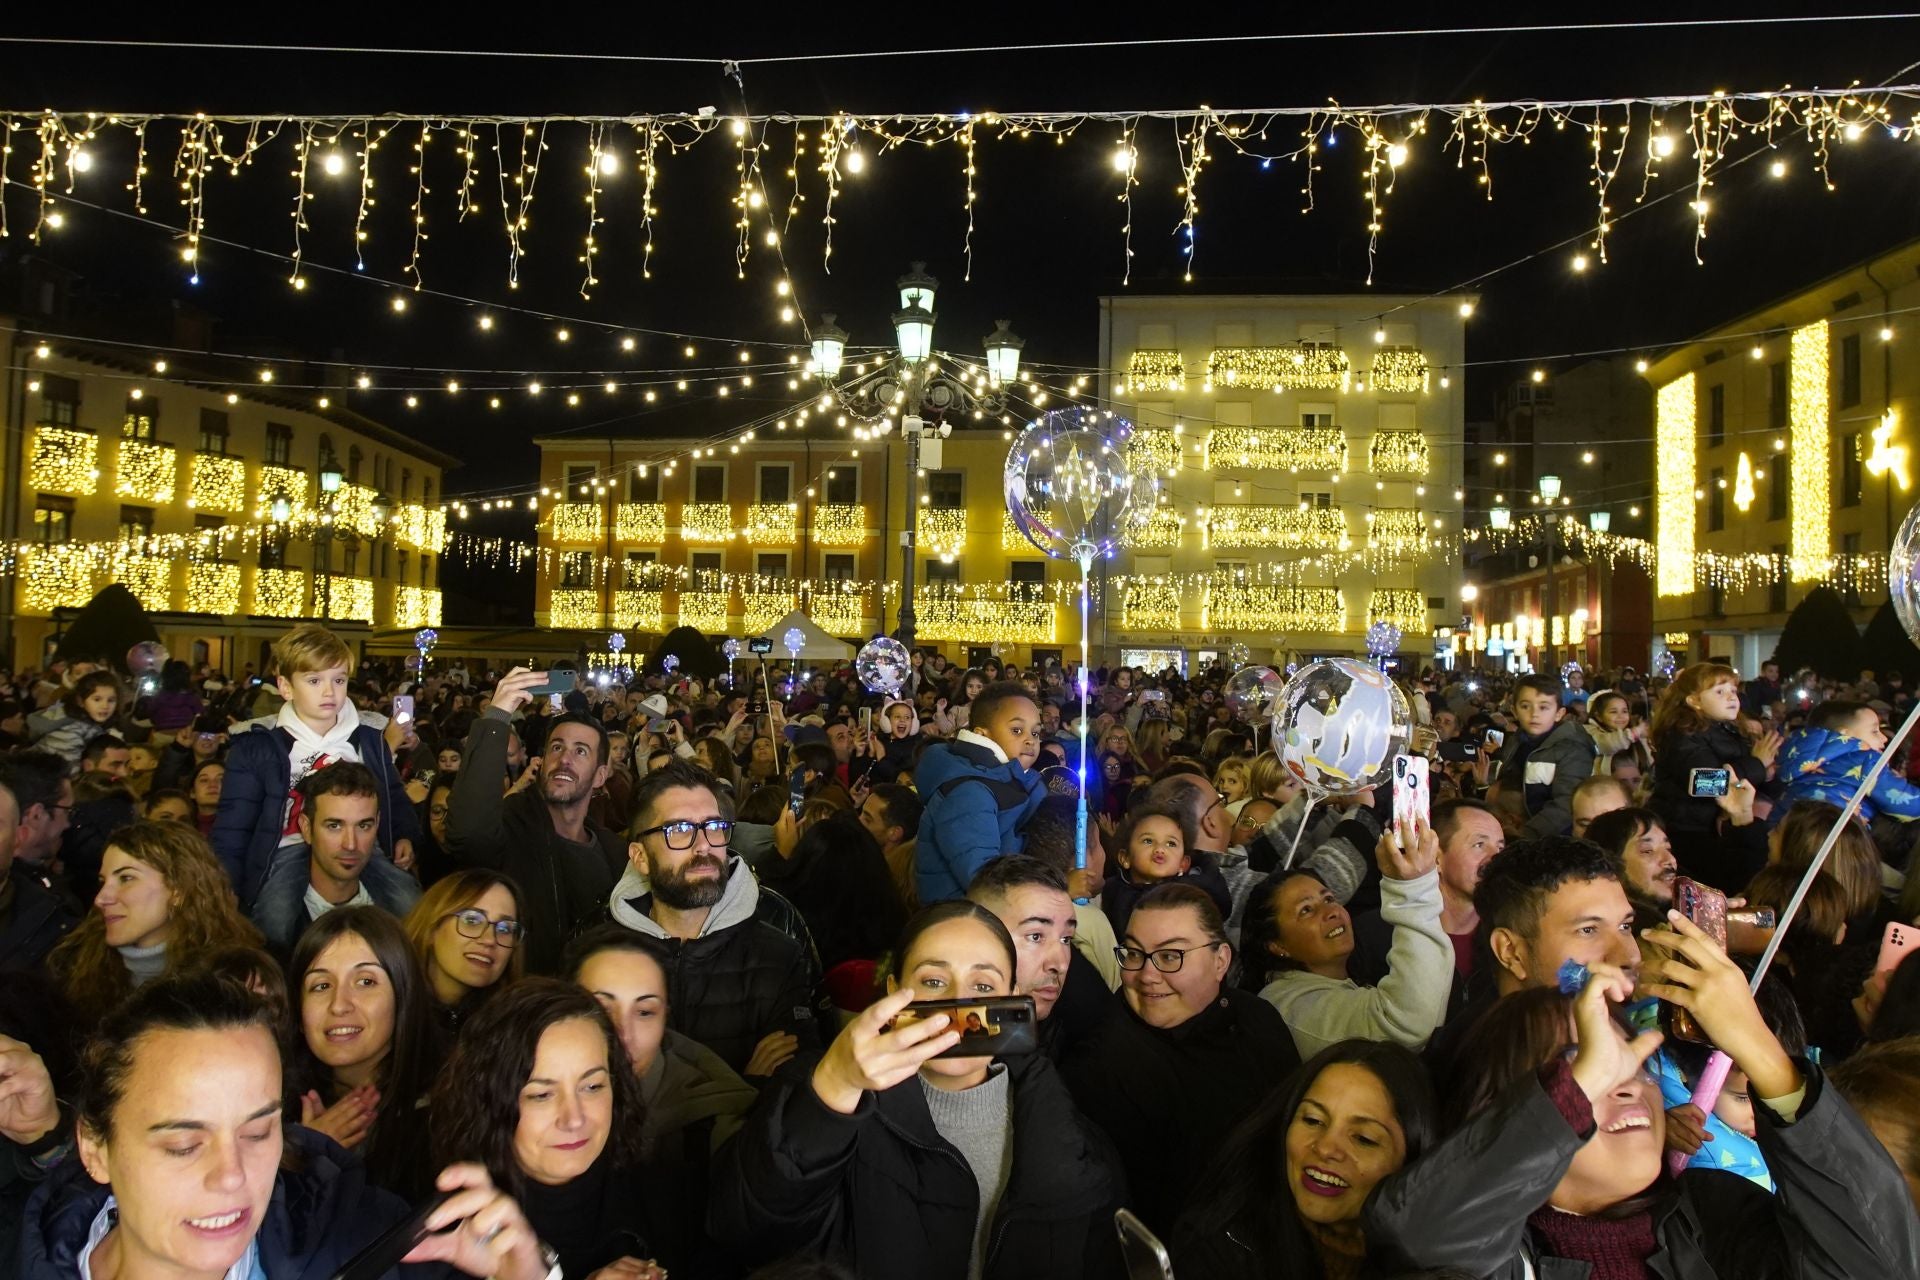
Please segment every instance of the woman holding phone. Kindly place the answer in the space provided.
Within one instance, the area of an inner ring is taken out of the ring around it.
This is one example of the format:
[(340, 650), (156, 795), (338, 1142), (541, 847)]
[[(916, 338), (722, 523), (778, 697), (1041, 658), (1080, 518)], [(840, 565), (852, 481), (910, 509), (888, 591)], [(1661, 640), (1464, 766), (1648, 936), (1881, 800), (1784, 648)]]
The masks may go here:
[(913, 1002), (967, 998), (985, 1001), (1012, 994), (1017, 961), (1012, 940), (998, 916), (962, 899), (928, 908), (909, 922), (894, 953), (897, 967), (888, 995), (851, 1020), (812, 1071), (780, 1070), (716, 1165), (708, 1220), (718, 1239), (748, 1242), (755, 1263), (813, 1247), (864, 1275), (913, 1275), (921, 1280), (1104, 1279), (1121, 1271), (1112, 1219), (1120, 1197), (1120, 1179), (1109, 1146), (1078, 1113), (1049, 1061), (1036, 1052), (1002, 1058), (946, 1056), (962, 1039), (946, 1015), (894, 1023)]

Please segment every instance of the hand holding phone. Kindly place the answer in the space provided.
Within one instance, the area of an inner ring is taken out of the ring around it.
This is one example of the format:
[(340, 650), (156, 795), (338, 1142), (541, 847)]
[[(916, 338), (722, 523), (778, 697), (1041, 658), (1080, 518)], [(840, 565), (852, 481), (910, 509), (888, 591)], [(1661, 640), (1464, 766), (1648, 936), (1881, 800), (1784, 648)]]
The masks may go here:
[(1729, 796), (1732, 783), (1731, 770), (1725, 767), (1691, 769), (1689, 776), (1689, 795), (1695, 798), (1717, 798)]
[[(1728, 903), (1727, 895), (1721, 891), (1683, 876), (1674, 881), (1674, 908), (1691, 921), (1724, 952), (1727, 946), (1727, 925)], [(1709, 1042), (1689, 1010), (1676, 1006), (1670, 1006), (1670, 1030), (1675, 1037), (1701, 1043)]]
[[(436, 1191), (401, 1220), (379, 1236), (334, 1273), (332, 1280), (381, 1280), (392, 1272), (402, 1259), (434, 1232), (426, 1226), (429, 1216), (455, 1196), (455, 1191)], [(457, 1222), (443, 1230), (458, 1229)]]
[(1896, 969), (1904, 959), (1908, 951), (1920, 943), (1920, 930), (1897, 921), (1887, 923), (1875, 967), (1875, 973), (1885, 973)]
[(1412, 824), (1416, 818), (1423, 822), (1430, 820), (1430, 768), (1428, 759), (1424, 755), (1402, 754), (1394, 757), (1392, 764), (1392, 817), (1396, 824)]
[(415, 707), (415, 699), (413, 695), (402, 695), (396, 694), (392, 700), (393, 720), (402, 725), (409, 725), (414, 721)]
[(1175, 1280), (1169, 1255), (1161, 1241), (1130, 1211), (1123, 1208), (1115, 1212), (1115, 1225), (1119, 1236), (1127, 1280)]
[(1029, 995), (934, 1001), (916, 1001), (895, 1015), (886, 1028), (892, 1031), (941, 1014), (949, 1018), (948, 1027), (961, 1033), (957, 1043), (933, 1056), (938, 1058), (1003, 1056), (1037, 1051), (1037, 1016), (1034, 1001)]

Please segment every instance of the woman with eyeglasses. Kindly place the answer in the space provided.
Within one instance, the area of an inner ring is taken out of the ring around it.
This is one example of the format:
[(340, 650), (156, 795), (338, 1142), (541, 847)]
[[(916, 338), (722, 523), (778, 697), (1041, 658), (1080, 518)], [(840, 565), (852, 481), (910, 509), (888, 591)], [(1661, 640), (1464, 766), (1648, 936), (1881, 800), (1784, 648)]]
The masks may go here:
[(462, 1023), (503, 981), (516, 981), (524, 974), (523, 927), (519, 919), (519, 888), (503, 874), (482, 870), (465, 870), (448, 875), (429, 888), (404, 920), (404, 929), (431, 991), (433, 1017), (449, 1041)]
[(1218, 907), (1206, 892), (1190, 884), (1168, 883), (1149, 890), (1135, 905), (1117, 950), (1122, 987), (1100, 1029), (1077, 1044), (1062, 1067), (1078, 1106), (1114, 1140), (1127, 1174), (1133, 1210), (1150, 1229), (1167, 1238), (1193, 1184), (1231, 1132), (1301, 1060), (1280, 1014), (1256, 996), (1225, 984), (1234, 957)]
[(811, 1069), (776, 1073), (740, 1132), (716, 1157), (708, 1220), (719, 1240), (737, 1242), (749, 1262), (763, 1262), (804, 1250), (818, 1251), (862, 1276), (949, 1280), (1100, 1280), (1122, 1273), (1112, 1221), (1123, 1190), (1111, 1150), (1074, 1107), (1046, 1055), (942, 1056), (960, 1044), (959, 1028), (945, 1014), (895, 1021), (918, 1001), (1008, 997), (1015, 987), (1015, 944), (998, 916), (965, 899), (930, 906), (908, 922), (895, 948), (889, 994), (851, 1020)]

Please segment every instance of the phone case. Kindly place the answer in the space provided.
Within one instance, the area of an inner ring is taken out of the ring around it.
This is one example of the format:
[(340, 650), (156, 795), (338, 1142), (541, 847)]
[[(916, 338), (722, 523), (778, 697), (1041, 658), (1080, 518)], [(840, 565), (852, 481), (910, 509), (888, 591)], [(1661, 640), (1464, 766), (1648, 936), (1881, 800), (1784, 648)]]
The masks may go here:
[(961, 1039), (950, 1049), (936, 1057), (995, 1057), (1034, 1052), (1038, 1049), (1036, 1009), (1032, 998), (1028, 995), (935, 1001), (916, 1001), (896, 1015), (888, 1029), (943, 1013), (953, 1019), (950, 1027), (961, 1030)]
[(1429, 817), (1430, 776), (1428, 759), (1420, 755), (1398, 755), (1393, 760), (1392, 813), (1396, 824), (1411, 821), (1417, 816), (1423, 820)]
[(1920, 931), (1909, 925), (1894, 921), (1887, 924), (1875, 968), (1876, 973), (1887, 972), (1898, 967), (1905, 957), (1905, 953), (1920, 942)]
[(1162, 1242), (1129, 1210), (1121, 1209), (1115, 1212), (1115, 1224), (1119, 1237), (1127, 1280), (1174, 1280), (1171, 1260)]
[[(1719, 890), (1685, 877), (1675, 879), (1674, 896), (1675, 907), (1706, 934), (1725, 952), (1727, 943), (1727, 895)], [(1689, 1012), (1676, 1006), (1670, 1006), (1669, 1028), (1675, 1037), (1699, 1043), (1710, 1043)]]

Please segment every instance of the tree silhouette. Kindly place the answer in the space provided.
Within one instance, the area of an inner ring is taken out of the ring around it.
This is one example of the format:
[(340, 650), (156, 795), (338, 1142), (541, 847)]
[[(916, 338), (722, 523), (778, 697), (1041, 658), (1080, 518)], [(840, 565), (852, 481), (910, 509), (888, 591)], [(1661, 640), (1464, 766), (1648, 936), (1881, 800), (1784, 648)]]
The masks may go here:
[(1920, 674), (1920, 648), (1908, 637), (1890, 603), (1882, 604), (1870, 620), (1862, 638), (1864, 664), (1883, 676), (1890, 671), (1899, 671), (1907, 681)]
[(1821, 586), (1808, 593), (1788, 616), (1773, 656), (1786, 676), (1808, 667), (1821, 676), (1841, 681), (1855, 679), (1866, 662), (1860, 637), (1843, 597), (1833, 587)]

